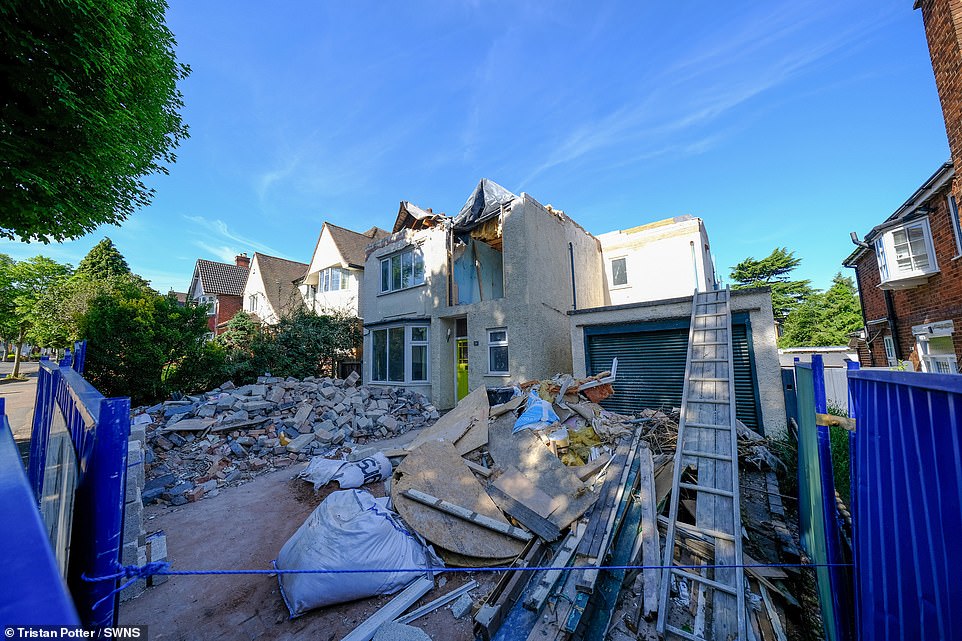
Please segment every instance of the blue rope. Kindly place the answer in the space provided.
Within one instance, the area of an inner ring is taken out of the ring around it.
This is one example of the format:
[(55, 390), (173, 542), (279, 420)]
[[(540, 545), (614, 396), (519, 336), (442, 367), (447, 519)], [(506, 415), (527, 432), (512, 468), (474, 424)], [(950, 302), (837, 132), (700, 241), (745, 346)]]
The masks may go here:
[(500, 572), (515, 571), (530, 572), (555, 570), (560, 571), (603, 570), (608, 571), (658, 569), (682, 569), (693, 570), (716, 569), (854, 567), (851, 563), (814, 563), (810, 564), (796, 563), (689, 565), (648, 565), (556, 566), (498, 567), (417, 568), (327, 569), (276, 569), (206, 570), (172, 570), (168, 562), (151, 562), (141, 566), (116, 564), (117, 571), (113, 574), (89, 578), (85, 573), (80, 576), (85, 582), (99, 582), (129, 578), (126, 582), (113, 590), (94, 604), (94, 608), (139, 580), (154, 576), (243, 575), (322, 574), (357, 574), (400, 573), (423, 574), (433, 572)]

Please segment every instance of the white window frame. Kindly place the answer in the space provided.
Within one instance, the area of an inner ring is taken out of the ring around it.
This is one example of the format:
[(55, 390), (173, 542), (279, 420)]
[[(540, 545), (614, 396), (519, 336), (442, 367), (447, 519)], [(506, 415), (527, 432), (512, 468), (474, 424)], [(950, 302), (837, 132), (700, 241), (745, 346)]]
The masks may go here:
[[(902, 280), (927, 276), (939, 271), (928, 218), (924, 217), (887, 230), (875, 242), (875, 247), (881, 280), (881, 284)], [(899, 268), (896, 255), (894, 236), (896, 232), (903, 231), (908, 235), (910, 230), (917, 229), (922, 229), (926, 255), (929, 263), (928, 269), (909, 269)]]
[[(627, 256), (618, 256), (610, 259), (609, 264), (611, 279), (611, 284), (612, 288), (619, 288), (628, 287), (630, 283), (627, 266)], [(617, 261), (624, 261), (625, 283), (615, 283), (615, 274), (614, 263)]]
[(249, 307), (248, 311), (252, 313), (256, 313), (259, 308), (259, 296), (258, 292), (253, 294), (249, 295), (248, 300)]
[[(425, 272), (423, 255), (419, 247), (409, 247), (402, 251), (381, 258), (379, 262), (379, 272), (380, 284), (379, 293), (384, 294), (409, 289), (423, 285), (425, 281)], [(395, 286), (393, 275), (393, 263), (396, 259), (400, 273), (400, 282)], [(408, 279), (405, 284), (404, 273), (405, 261), (407, 261), (410, 268)], [(418, 269), (420, 265), (420, 277), (418, 277)]]
[(891, 335), (883, 335), (883, 341), (887, 362), (889, 367), (897, 367), (899, 363), (896, 355), (894, 339)]
[[(952, 338), (954, 331), (951, 321), (947, 323), (943, 322), (933, 323), (919, 328), (913, 327), (916, 340), (916, 349), (920, 360), (922, 372), (932, 373), (959, 374), (958, 362)], [(929, 354), (929, 340), (933, 338), (948, 338), (953, 347), (949, 354)], [(923, 329), (928, 326), (928, 331), (918, 332), (918, 329)]]
[[(487, 328), (487, 365), (488, 369), (487, 374), (494, 376), (507, 376), (510, 372), (510, 352), (507, 327)], [(504, 371), (498, 371), (493, 368), (492, 348), (501, 348), (505, 348), (507, 355), (508, 369)], [(503, 340), (493, 340), (491, 335), (497, 332), (503, 332), (504, 336)]]
[(956, 253), (955, 258), (962, 257), (962, 224), (960, 220), (957, 204), (953, 195), (949, 194), (947, 197), (948, 209), (952, 228), (956, 246)]
[[(350, 289), (350, 274), (348, 270), (333, 265), (318, 272), (318, 281), (317, 290), (323, 292), (335, 292)], [(334, 280), (337, 280), (337, 287), (334, 287)]]
[[(370, 330), (371, 334), (370, 346), (371, 362), (370, 375), (371, 383), (385, 385), (414, 384), (425, 384), (430, 382), (430, 324), (398, 324), (379, 327)], [(402, 366), (404, 380), (392, 379), (390, 368), (390, 340), (391, 330), (397, 330), (402, 329), (404, 333), (403, 348), (403, 361)], [(425, 347), (425, 375), (423, 379), (413, 379), (413, 347)], [(385, 345), (385, 352), (379, 355), (375, 350), (375, 335), (384, 331)], [(380, 356), (384, 358), (384, 378), (376, 379), (376, 362)], [(413, 334), (415, 329), (425, 329), (424, 340), (414, 340)]]

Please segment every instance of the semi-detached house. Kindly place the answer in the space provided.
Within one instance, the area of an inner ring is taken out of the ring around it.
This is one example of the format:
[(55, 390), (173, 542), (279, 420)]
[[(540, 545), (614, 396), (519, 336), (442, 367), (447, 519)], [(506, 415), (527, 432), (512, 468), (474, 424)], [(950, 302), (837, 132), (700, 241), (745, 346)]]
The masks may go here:
[[(604, 339), (585, 339), (585, 334), (611, 338), (619, 335), (626, 339), (619, 363), (619, 389), (638, 388), (662, 349), (672, 365), (677, 358), (678, 335), (685, 339), (692, 292), (717, 287), (707, 234), (702, 220), (687, 215), (595, 237), (562, 211), (540, 203), (528, 194), (515, 195), (489, 180), (482, 180), (454, 218), (402, 201), (391, 234), (367, 246), (361, 301), (364, 312), (364, 379), (370, 384), (400, 385), (425, 393), (442, 410), (450, 407), (479, 385), (495, 387), (571, 371), (581, 376), (598, 364)], [(769, 291), (759, 291), (740, 297), (742, 312), (736, 324), (745, 329), (741, 363), (735, 371), (747, 385), (745, 414), (758, 429), (769, 423), (785, 427)], [(681, 395), (681, 379), (672, 369), (669, 382), (649, 378), (647, 387), (670, 399)], [(768, 387), (755, 384), (760, 374), (774, 379)], [(606, 369), (618, 350), (604, 352)], [(608, 331), (613, 324), (621, 334)]]

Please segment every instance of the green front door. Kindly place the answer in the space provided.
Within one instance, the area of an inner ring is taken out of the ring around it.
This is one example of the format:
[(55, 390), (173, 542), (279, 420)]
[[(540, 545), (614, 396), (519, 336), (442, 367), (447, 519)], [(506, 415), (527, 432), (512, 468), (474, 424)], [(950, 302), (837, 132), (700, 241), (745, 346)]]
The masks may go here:
[(456, 393), (458, 402), (469, 394), (468, 374), (468, 341), (465, 337), (456, 340), (456, 376), (457, 384)]

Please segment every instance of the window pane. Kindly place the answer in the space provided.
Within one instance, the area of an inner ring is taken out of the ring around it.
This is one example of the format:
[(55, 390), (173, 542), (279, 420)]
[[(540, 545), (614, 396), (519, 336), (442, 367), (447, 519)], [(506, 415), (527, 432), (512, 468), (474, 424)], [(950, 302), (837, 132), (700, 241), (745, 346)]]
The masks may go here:
[(612, 269), (612, 281), (614, 286), (627, 285), (626, 258), (620, 258), (612, 261), (611, 265)]
[(412, 333), (411, 338), (412, 342), (427, 342), (427, 327), (412, 327), (411, 331)]
[(411, 286), (412, 282), (411, 281), (413, 272), (412, 269), (412, 252), (404, 252), (401, 256), (402, 264), (402, 278), (401, 287), (404, 288)]
[(489, 343), (505, 342), (507, 339), (506, 330), (495, 330), (489, 332)]
[(331, 268), (331, 290), (334, 291), (341, 289), (340, 282), (340, 278), (341, 276), (339, 268)]
[(412, 381), (427, 381), (427, 345), (413, 345), (411, 349), (412, 370), (411, 375)]
[(404, 327), (389, 328), (388, 347), (388, 368), (389, 380), (393, 381), (404, 382)]
[(351, 275), (348, 270), (341, 270), (341, 277), (340, 281), (341, 285), (341, 289), (349, 289), (349, 282)]
[(424, 283), (424, 270), (423, 257), (419, 251), (415, 250), (413, 253), (413, 283), (411, 284), (418, 285)]
[(913, 259), (913, 264), (915, 269), (923, 270), (929, 267), (924, 229), (920, 226), (908, 229), (908, 236), (910, 249)]
[(387, 330), (375, 330), (373, 334), (372, 347), (373, 345), (372, 366), (372, 380), (379, 381), (387, 381)]
[(400, 256), (396, 255), (391, 258), (392, 282), (392, 289), (395, 290), (402, 288), (401, 265), (401, 261)]
[(491, 346), (489, 349), (489, 371), (495, 373), (508, 373), (508, 346)]
[(390, 280), (390, 267), (389, 260), (385, 259), (386, 260), (381, 260), (381, 291), (384, 292), (389, 290)]

